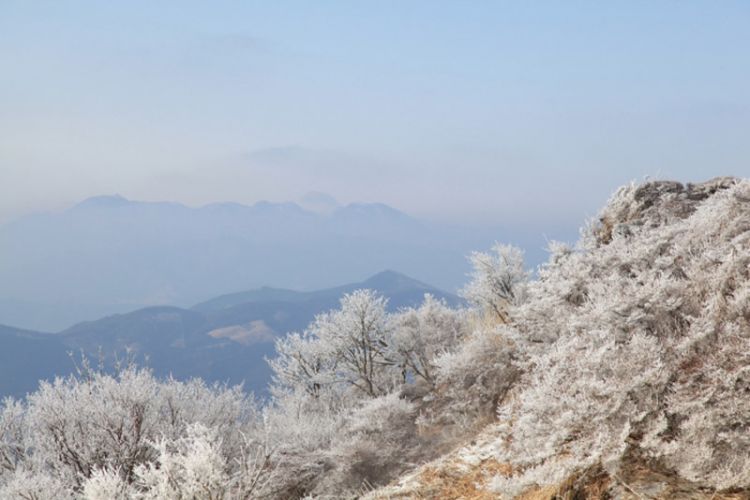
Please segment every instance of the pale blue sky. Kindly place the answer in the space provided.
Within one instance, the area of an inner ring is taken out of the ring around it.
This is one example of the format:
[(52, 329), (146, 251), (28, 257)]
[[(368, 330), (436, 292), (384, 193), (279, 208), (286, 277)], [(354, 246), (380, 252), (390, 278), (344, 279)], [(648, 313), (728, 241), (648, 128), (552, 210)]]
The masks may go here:
[(535, 228), (574, 227), (596, 211), (616, 185), (648, 175), (693, 180), (728, 174), (750, 175), (750, 2), (634, 2), (485, 2), (137, 1), (117, 2), (0, 0), (0, 223), (32, 211), (60, 208), (94, 194), (117, 193), (136, 199), (181, 201), (192, 205), (225, 200), (244, 202), (294, 199), (311, 190), (327, 192), (344, 201), (382, 201), (417, 215), (478, 223), (528, 225)]

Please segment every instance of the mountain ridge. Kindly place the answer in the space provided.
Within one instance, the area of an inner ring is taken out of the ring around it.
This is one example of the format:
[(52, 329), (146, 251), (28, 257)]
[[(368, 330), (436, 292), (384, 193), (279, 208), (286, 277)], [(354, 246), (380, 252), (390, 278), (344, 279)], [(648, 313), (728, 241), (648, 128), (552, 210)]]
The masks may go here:
[(393, 270), (384, 270), (360, 282), (314, 291), (298, 291), (289, 289), (272, 287), (268, 286), (221, 295), (215, 298), (193, 305), (190, 309), (204, 312), (213, 310), (220, 304), (229, 304), (225, 307), (240, 304), (245, 301), (252, 301), (262, 294), (267, 298), (271, 296), (280, 301), (295, 301), (304, 300), (315, 294), (325, 293), (339, 297), (344, 293), (352, 292), (358, 288), (385, 289), (396, 291), (397, 284), (406, 288), (417, 289), (422, 289), (427, 293), (433, 292), (444, 295), (445, 292)]
[[(320, 290), (304, 291), (266, 287), (221, 296), (186, 308), (170, 305), (149, 306), (122, 313), (109, 314), (94, 320), (80, 322), (60, 331), (48, 333), (0, 325), (0, 361), (7, 356), (7, 363), (0, 363), (0, 378), (7, 382), (0, 385), (0, 395), (20, 395), (35, 388), (38, 380), (71, 373), (75, 369), (69, 353), (83, 354), (95, 360), (102, 354), (106, 366), (112, 366), (116, 359), (130, 356), (152, 368), (157, 375), (184, 378), (199, 376), (211, 382), (245, 383), (248, 389), (263, 394), (270, 374), (264, 358), (274, 353), (274, 339), (289, 332), (303, 330), (315, 315), (336, 307), (342, 295), (363, 288), (370, 288), (387, 297), (393, 309), (419, 305), (425, 293), (429, 293), (455, 306), (463, 302), (458, 297), (394, 271), (379, 272), (363, 281)], [(39, 349), (46, 361), (40, 365), (50, 369), (24, 370), (23, 358), (33, 355), (34, 349)], [(15, 373), (4, 373), (12, 367)]]
[(37, 330), (55, 331), (114, 312), (123, 313), (136, 308), (168, 303), (186, 308), (233, 290), (249, 290), (269, 283), (290, 290), (320, 290), (350, 281), (350, 276), (369, 276), (383, 269), (396, 269), (443, 290), (455, 290), (463, 283), (468, 267), (466, 257), (473, 249), (489, 247), (498, 235), (495, 230), (477, 231), (473, 229), (428, 223), (381, 203), (350, 203), (326, 213), (313, 213), (292, 202), (259, 202), (251, 206), (237, 203), (214, 203), (195, 208), (173, 202), (132, 201), (118, 194), (91, 198), (61, 212), (33, 215), (0, 226), (0, 322)]

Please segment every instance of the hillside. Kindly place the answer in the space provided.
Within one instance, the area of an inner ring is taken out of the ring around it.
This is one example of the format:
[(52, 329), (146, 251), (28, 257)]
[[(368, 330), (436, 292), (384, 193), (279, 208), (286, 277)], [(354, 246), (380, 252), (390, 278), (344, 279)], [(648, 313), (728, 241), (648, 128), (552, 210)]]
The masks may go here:
[(10, 395), (21, 396), (36, 389), (39, 380), (53, 378), (55, 374), (68, 374), (71, 370), (71, 361), (67, 353), (67, 348), (61, 340), (50, 335), (0, 325), (0, 398)]
[(342, 295), (363, 288), (372, 289), (388, 297), (391, 310), (418, 305), (427, 292), (454, 305), (461, 303), (457, 297), (393, 271), (384, 271), (364, 281), (323, 290), (303, 292), (283, 289), (263, 288), (221, 296), (188, 309), (170, 306), (150, 307), (77, 324), (56, 334), (43, 334), (4, 327), (0, 331), (1, 354), (9, 361), (0, 365), (0, 395), (22, 395), (36, 387), (38, 379), (48, 379), (55, 374), (65, 375), (72, 372), (75, 366), (67, 353), (84, 353), (95, 361), (102, 352), (107, 366), (113, 366), (115, 355), (122, 359), (127, 354), (153, 369), (158, 376), (173, 376), (180, 379), (199, 377), (209, 382), (244, 383), (246, 389), (263, 395), (270, 379), (270, 370), (264, 358), (274, 354), (274, 341), (288, 332), (303, 330), (315, 315), (336, 307)]
[(530, 283), (523, 303), (511, 308), (509, 321), (494, 328), (498, 336), (509, 343), (499, 351), (512, 352), (523, 375), (498, 393), (497, 418), (466, 444), (404, 476), (390, 486), (370, 493), (366, 498), (646, 498), (737, 499), (750, 497), (750, 444), (747, 433), (750, 422), (750, 408), (747, 397), (750, 343), (750, 181), (721, 178), (699, 184), (657, 182), (627, 186), (618, 191), (588, 229), (578, 247), (556, 246), (538, 281)]
[(190, 309), (206, 313), (220, 313), (229, 309), (249, 303), (274, 301), (275, 302), (299, 304), (307, 303), (324, 304), (328, 310), (336, 305), (341, 296), (357, 289), (367, 289), (378, 290), (387, 295), (395, 307), (412, 306), (420, 303), (425, 293), (428, 293), (446, 298), (452, 305), (456, 305), (458, 301), (456, 296), (444, 292), (430, 285), (425, 284), (394, 271), (388, 270), (379, 273), (362, 282), (345, 285), (319, 291), (303, 292), (269, 287), (223, 295), (195, 305)]

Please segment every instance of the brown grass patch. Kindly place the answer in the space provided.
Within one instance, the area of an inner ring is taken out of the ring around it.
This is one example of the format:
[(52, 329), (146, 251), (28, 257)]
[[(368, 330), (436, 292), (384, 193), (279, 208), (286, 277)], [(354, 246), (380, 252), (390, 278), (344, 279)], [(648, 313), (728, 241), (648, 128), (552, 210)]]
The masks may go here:
[(551, 486), (541, 487), (534, 488), (523, 493), (516, 498), (519, 500), (548, 500), (553, 499), (557, 496), (559, 491), (559, 487), (555, 485)]
[(431, 499), (436, 498), (444, 499), (479, 500), (489, 500), (496, 499), (498, 495), (487, 491), (485, 487), (488, 481), (496, 475), (502, 475), (509, 476), (513, 471), (509, 464), (501, 463), (493, 459), (487, 459), (478, 464), (467, 471), (455, 466), (437, 468), (429, 467), (422, 471), (419, 476), (420, 484), (420, 490), (414, 494), (413, 498)]
[(573, 475), (561, 483), (554, 485), (538, 486), (526, 491), (517, 497), (517, 500), (582, 500), (595, 499), (600, 500), (610, 498), (608, 491), (611, 481), (610, 476), (600, 468), (595, 467), (579, 475)]
[[(666, 476), (640, 464), (631, 469), (628, 478), (612, 477), (599, 467), (595, 467), (581, 474), (572, 476), (561, 483), (556, 485), (538, 486), (530, 489), (518, 496), (515, 500), (610, 500), (617, 497), (626, 500), (750, 500), (750, 494), (747, 490), (718, 492), (706, 489), (679, 478)], [(661, 491), (655, 496), (644, 493), (656, 484), (662, 487)]]

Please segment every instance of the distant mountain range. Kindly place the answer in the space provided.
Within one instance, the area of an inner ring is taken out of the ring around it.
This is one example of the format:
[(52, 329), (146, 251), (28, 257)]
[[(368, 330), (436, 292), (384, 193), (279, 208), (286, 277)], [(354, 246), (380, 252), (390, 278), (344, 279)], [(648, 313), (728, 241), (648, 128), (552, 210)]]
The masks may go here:
[(466, 257), (469, 251), (488, 248), (496, 239), (517, 243), (507, 232), (426, 223), (388, 206), (376, 203), (356, 203), (342, 206), (324, 193), (311, 193), (298, 204), (261, 202), (250, 206), (234, 203), (218, 203), (196, 208), (169, 202), (135, 202), (116, 195), (90, 198), (62, 212), (33, 215), (0, 226), (0, 323), (35, 330), (58, 331), (85, 320), (165, 303), (185, 307), (230, 290), (257, 288), (267, 284), (299, 290), (315, 290), (374, 274), (383, 269), (396, 269), (446, 290), (455, 290), (465, 282)]
[(388, 298), (391, 309), (418, 305), (426, 292), (443, 299), (453, 306), (461, 302), (458, 297), (393, 271), (384, 271), (362, 282), (317, 291), (305, 292), (265, 287), (216, 297), (187, 309), (169, 306), (147, 307), (124, 314), (114, 314), (94, 321), (82, 322), (57, 333), (43, 333), (0, 326), (0, 396), (12, 395), (19, 396), (35, 388), (38, 380), (71, 373), (75, 366), (67, 353), (84, 353), (95, 361), (99, 352), (104, 353), (106, 365), (111, 365), (116, 354), (121, 357), (127, 352), (152, 368), (157, 375), (184, 378), (198, 376), (210, 382), (245, 383), (246, 388), (262, 394), (271, 376), (263, 356), (273, 355), (273, 342), (279, 335), (304, 329), (316, 314), (337, 307), (341, 295), (362, 288), (374, 289)]

